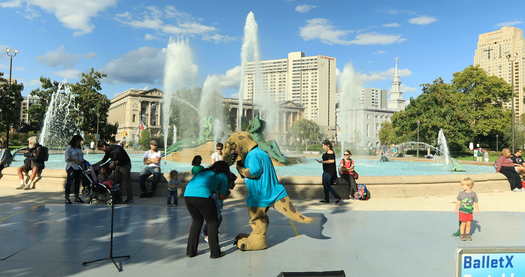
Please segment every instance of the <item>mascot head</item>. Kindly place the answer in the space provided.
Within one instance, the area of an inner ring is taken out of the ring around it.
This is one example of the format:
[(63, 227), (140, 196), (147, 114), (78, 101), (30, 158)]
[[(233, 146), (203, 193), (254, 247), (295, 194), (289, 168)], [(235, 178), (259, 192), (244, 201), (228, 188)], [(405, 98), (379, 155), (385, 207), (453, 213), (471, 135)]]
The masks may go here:
[(224, 160), (230, 165), (234, 164), (237, 160), (244, 160), (244, 159), (250, 150), (257, 146), (257, 144), (248, 132), (233, 132), (224, 143), (224, 149), (223, 156)]

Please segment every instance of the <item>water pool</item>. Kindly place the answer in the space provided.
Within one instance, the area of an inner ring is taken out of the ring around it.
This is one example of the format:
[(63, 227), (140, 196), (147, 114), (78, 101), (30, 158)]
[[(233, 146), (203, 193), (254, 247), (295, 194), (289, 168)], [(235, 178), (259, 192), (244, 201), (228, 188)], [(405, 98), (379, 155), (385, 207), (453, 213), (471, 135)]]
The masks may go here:
[[(396, 161), (384, 162), (379, 162), (378, 160), (356, 159), (356, 168), (361, 176), (403, 176), (426, 175), (435, 175), (461, 173), (448, 171), (443, 165), (437, 163), (431, 162)], [(322, 166), (313, 159), (305, 159), (304, 163), (281, 167), (275, 167), (279, 176), (320, 176), (322, 173)], [(172, 161), (162, 161), (162, 171), (166, 172), (170, 170), (175, 169), (181, 172), (191, 170), (191, 165)], [(46, 168), (53, 169), (65, 169), (64, 155), (54, 154), (49, 156), (49, 160), (46, 164)], [(462, 166), (466, 171), (465, 173), (477, 174), (484, 173), (495, 173), (493, 166), (484, 166), (463, 164)], [(138, 172), (142, 170), (143, 166), (143, 155), (139, 154), (129, 154), (132, 161), (132, 171)], [(92, 164), (102, 159), (103, 154), (86, 154), (84, 158)], [(15, 160), (10, 166), (18, 166), (22, 165), (23, 155), (15, 155)]]

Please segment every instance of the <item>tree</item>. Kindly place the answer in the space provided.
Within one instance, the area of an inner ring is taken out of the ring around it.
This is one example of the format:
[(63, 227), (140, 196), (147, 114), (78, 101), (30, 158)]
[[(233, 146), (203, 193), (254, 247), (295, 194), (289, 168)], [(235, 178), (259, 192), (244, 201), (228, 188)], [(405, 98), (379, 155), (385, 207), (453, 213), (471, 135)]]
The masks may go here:
[(510, 110), (504, 108), (504, 104), (510, 100), (511, 88), (503, 79), (487, 75), (480, 67), (470, 66), (461, 71), (454, 74), (454, 78), (450, 84), (446, 83), (440, 78), (429, 84), (422, 84), (422, 94), (411, 101), (404, 111), (395, 113), (392, 117), (392, 122), (395, 134), (399, 141), (416, 141), (417, 121), (420, 121), (420, 141), (435, 145), (439, 129), (443, 129), (448, 141), (450, 151), (465, 151), (470, 141), (487, 145), (494, 145), (496, 133), (504, 141), (508, 140), (508, 134), (506, 130), (510, 125)]
[(38, 99), (34, 104), (30, 106), (28, 111), (29, 115), (29, 124), (31, 130), (39, 130), (42, 128), (45, 114), (50, 103), (51, 97), (55, 92), (59, 90), (60, 83), (44, 77), (40, 77), (40, 88), (35, 89), (30, 92), (30, 96), (34, 97)]
[(301, 142), (301, 144), (305, 145), (305, 149), (307, 150), (309, 144), (313, 142), (317, 142), (321, 140), (322, 134), (319, 125), (312, 121), (306, 119), (302, 119), (295, 122), (292, 127), (290, 131), (292, 135), (292, 137)]
[(0, 73), (0, 95), (1, 99), (0, 104), (0, 130), (5, 131), (5, 144), (8, 148), (9, 144), (9, 133), (10, 129), (18, 124), (20, 120), (20, 113), (21, 103), (23, 99), (21, 93), (24, 87), (22, 83), (18, 83), (14, 80), (11, 84), (3, 77), (3, 73)]
[(386, 121), (382, 124), (380, 129), (379, 132), (379, 139), (382, 145), (387, 145), (394, 144), (399, 142), (397, 137), (395, 133), (395, 130), (391, 122)]
[(82, 73), (80, 81), (71, 85), (71, 91), (75, 94), (80, 113), (76, 114), (79, 118), (80, 129), (85, 132), (100, 134), (101, 139), (108, 139), (116, 133), (116, 126), (110, 127), (106, 125), (112, 125), (107, 122), (107, 117), (110, 104), (110, 100), (103, 94), (99, 91), (102, 91), (101, 80), (107, 76), (105, 73), (97, 72), (92, 67), (88, 73)]
[(151, 139), (151, 135), (150, 130), (146, 129), (140, 132), (139, 144), (142, 149), (145, 150), (149, 149), (149, 143)]

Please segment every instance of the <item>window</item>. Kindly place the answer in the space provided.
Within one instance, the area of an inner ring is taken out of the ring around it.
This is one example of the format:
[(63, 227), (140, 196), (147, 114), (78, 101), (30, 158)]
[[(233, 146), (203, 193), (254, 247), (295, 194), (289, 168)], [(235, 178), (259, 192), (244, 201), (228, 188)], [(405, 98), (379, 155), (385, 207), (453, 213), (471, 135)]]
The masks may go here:
[(134, 113), (132, 116), (132, 122), (135, 122), (136, 120), (136, 116)]

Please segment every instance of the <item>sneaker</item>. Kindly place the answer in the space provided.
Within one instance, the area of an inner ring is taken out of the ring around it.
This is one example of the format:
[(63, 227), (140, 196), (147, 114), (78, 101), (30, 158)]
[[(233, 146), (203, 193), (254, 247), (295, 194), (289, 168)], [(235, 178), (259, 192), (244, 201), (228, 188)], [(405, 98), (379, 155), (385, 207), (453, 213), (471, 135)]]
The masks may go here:
[(18, 187), (16, 187), (17, 190), (21, 190), (25, 188), (25, 184), (22, 184)]
[(465, 240), (468, 241), (472, 241), (472, 239), (471, 235), (465, 235)]
[(208, 242), (208, 236), (204, 236), (204, 240), (207, 244)]
[(84, 201), (79, 197), (75, 197), (75, 200), (73, 200), (77, 203), (84, 203)]
[(339, 204), (342, 200), (343, 199), (339, 198), (334, 202), (337, 204)]
[(516, 188), (511, 191), (516, 192), (521, 192), (522, 190), (523, 189)]
[(456, 231), (456, 232), (451, 235), (455, 237), (460, 237), (460, 235), (461, 235), (459, 230)]
[(461, 234), (460, 236), (460, 240), (462, 241), (466, 241), (467, 239), (466, 240), (466, 235)]
[(320, 200), (322, 201), (318, 201), (321, 203), (329, 203), (329, 200)]

